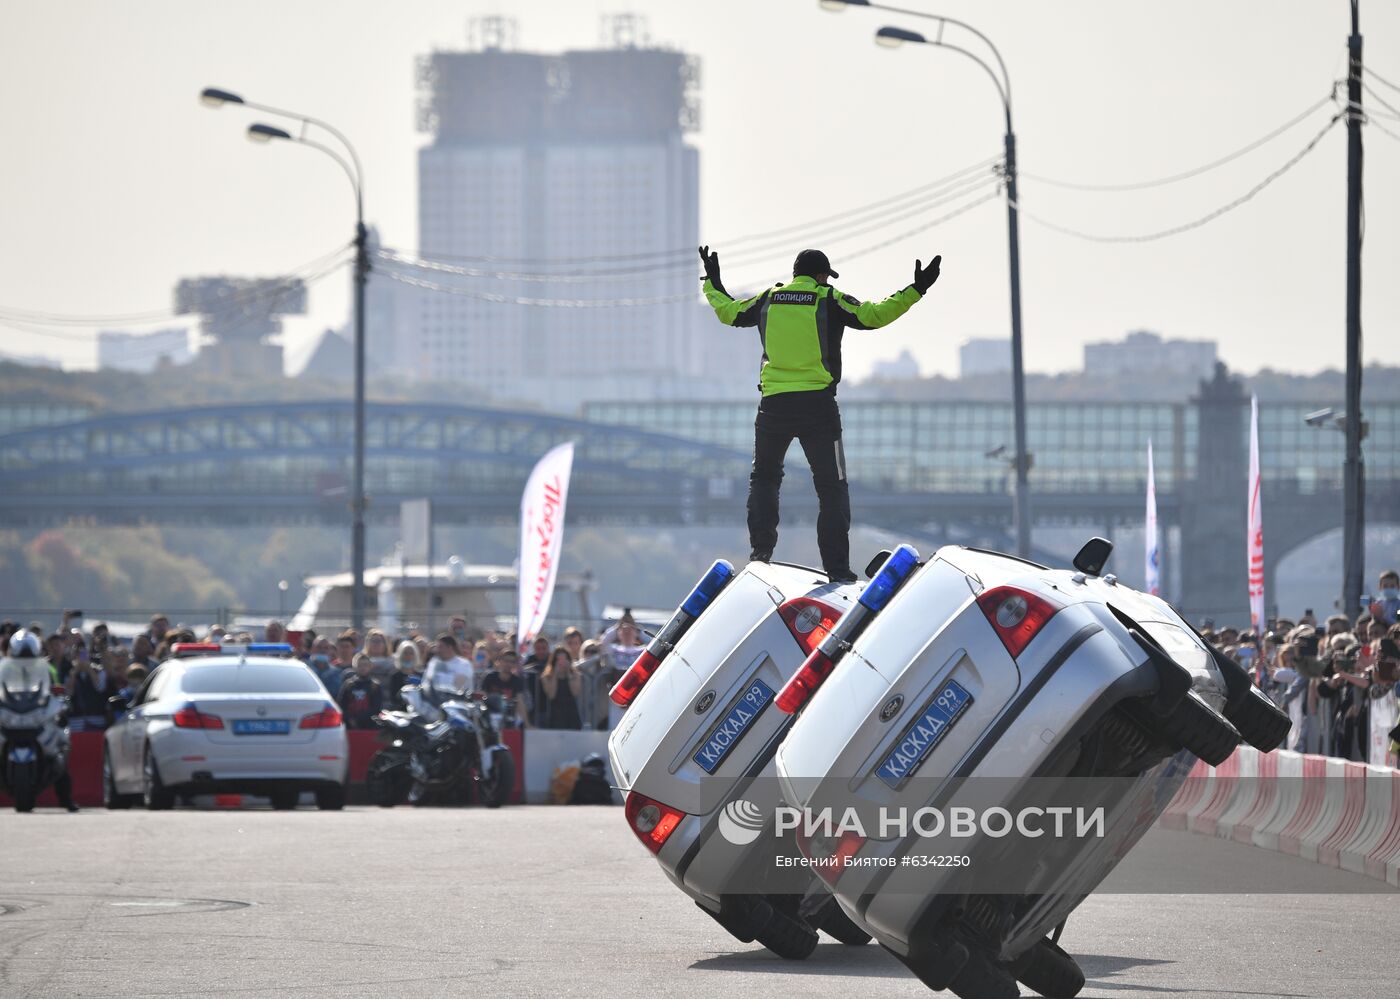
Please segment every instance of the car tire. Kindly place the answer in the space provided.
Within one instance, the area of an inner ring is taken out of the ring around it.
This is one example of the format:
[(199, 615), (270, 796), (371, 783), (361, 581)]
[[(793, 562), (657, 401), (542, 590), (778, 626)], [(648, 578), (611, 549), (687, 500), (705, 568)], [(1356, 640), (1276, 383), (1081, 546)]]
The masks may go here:
[(1046, 999), (1074, 999), (1085, 985), (1085, 976), (1075, 960), (1056, 944), (1047, 938), (1039, 941), (1013, 965), (1017, 980)]
[(273, 809), (282, 811), (295, 809), (298, 803), (300, 795), (299, 790), (278, 790), (269, 795)]
[(317, 808), (321, 810), (342, 810), (346, 802), (346, 791), (344, 785), (334, 785), (317, 788), (315, 792), (315, 800)]
[(970, 952), (966, 962), (948, 986), (948, 990), (961, 999), (1018, 999), (1020, 994), (1016, 982), (1009, 971), (994, 962), (978, 948), (969, 948)]
[(1218, 766), (1230, 756), (1241, 741), (1239, 733), (1227, 719), (1218, 713), (1194, 690), (1188, 690), (1171, 710), (1164, 715), (1157, 714), (1145, 703), (1125, 704), (1128, 714), (1151, 735), (1173, 747), (1187, 750), (1213, 767)]
[(479, 785), (483, 804), (488, 808), (498, 808), (507, 802), (514, 789), (516, 772), (514, 758), (508, 749), (503, 752), (493, 754), (493, 777), (489, 780), (483, 780)]
[(156, 762), (153, 757), (149, 745), (143, 753), (143, 802), (147, 810), (154, 811), (173, 809), (175, 794), (166, 787), (161, 780)]
[(815, 927), (844, 945), (861, 946), (870, 942), (872, 937), (851, 920), (834, 899), (823, 909)]
[(110, 810), (121, 810), (130, 808), (132, 801), (131, 797), (118, 792), (115, 783), (109, 754), (104, 751), (102, 768), (103, 772), (103, 805)]
[(755, 924), (754, 938), (771, 952), (787, 960), (802, 960), (811, 955), (818, 943), (818, 934), (795, 916), (779, 910), (765, 900), (757, 904), (752, 914)]
[(1283, 745), (1291, 728), (1291, 718), (1279, 708), (1254, 684), (1247, 670), (1215, 649), (1212, 650), (1216, 665), (1226, 684), (1227, 696), (1224, 712), (1225, 717), (1236, 727), (1244, 741), (1262, 752), (1268, 752)]

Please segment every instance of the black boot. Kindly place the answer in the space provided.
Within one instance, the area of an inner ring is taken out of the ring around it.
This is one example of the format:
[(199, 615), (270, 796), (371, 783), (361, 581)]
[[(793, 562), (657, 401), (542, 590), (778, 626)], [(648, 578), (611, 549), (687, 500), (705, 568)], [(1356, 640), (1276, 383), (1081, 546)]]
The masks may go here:
[(72, 799), (71, 780), (67, 771), (55, 781), (55, 793), (60, 805), (71, 813), (76, 813), (79, 809)]

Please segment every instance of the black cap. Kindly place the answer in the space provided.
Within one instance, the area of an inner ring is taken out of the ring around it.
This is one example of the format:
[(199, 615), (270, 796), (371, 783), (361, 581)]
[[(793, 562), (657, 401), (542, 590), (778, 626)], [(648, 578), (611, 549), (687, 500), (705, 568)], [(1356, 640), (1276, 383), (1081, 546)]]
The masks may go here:
[(815, 277), (824, 274), (834, 277), (840, 277), (839, 273), (833, 270), (826, 254), (820, 250), (812, 249), (804, 249), (797, 256), (793, 265), (793, 276), (803, 275)]

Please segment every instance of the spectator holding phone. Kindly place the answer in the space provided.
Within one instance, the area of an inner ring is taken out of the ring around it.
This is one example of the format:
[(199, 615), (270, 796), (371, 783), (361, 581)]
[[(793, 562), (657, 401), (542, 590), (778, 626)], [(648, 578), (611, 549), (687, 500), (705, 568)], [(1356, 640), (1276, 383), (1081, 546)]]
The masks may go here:
[(368, 729), (374, 727), (374, 716), (383, 709), (383, 690), (371, 674), (374, 666), (370, 656), (359, 652), (353, 659), (353, 675), (341, 688), (338, 701), (344, 716), (346, 729)]
[(504, 648), (496, 657), (494, 671), (486, 675), (481, 684), (481, 691), (486, 694), (498, 694), (505, 698), (512, 709), (509, 713), (514, 715), (516, 727), (529, 728), (528, 708), (525, 681), (519, 673), (519, 656), (512, 648)]
[(574, 660), (568, 649), (561, 645), (552, 650), (549, 661), (540, 676), (542, 703), (537, 713), (537, 723), (541, 728), (579, 730), (582, 726), (579, 707), (582, 690), (582, 678), (574, 666)]
[(1386, 570), (1378, 577), (1379, 592), (1377, 597), (1371, 604), (1369, 609), (1373, 619), (1387, 627), (1394, 625), (1400, 620), (1400, 573), (1395, 570)]
[(75, 645), (74, 661), (66, 685), (70, 707), (69, 729), (73, 732), (105, 730), (107, 721), (107, 700), (115, 691), (108, 675), (99, 665), (95, 665), (90, 661), (86, 644)]

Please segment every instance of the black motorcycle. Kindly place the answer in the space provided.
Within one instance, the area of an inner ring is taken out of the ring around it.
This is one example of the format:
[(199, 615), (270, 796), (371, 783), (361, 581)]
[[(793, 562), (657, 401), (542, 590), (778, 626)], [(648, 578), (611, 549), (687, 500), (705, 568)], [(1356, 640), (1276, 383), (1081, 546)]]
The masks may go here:
[(410, 711), (382, 711), (375, 719), (383, 745), (367, 764), (366, 787), (371, 803), (387, 808), (398, 804), (463, 803), (473, 795), (490, 809), (506, 803), (515, 784), (516, 763), (500, 735), (506, 710), (505, 700), (500, 695), (478, 693), (434, 703), (429, 692), (417, 686), (404, 688), (401, 694)]

